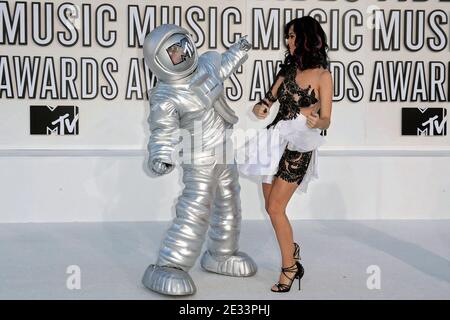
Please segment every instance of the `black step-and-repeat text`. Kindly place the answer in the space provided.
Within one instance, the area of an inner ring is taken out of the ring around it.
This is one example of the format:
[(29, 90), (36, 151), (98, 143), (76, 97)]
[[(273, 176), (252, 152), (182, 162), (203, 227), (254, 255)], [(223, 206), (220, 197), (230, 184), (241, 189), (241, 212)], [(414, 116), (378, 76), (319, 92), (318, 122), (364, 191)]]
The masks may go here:
[(97, 148), (145, 148), (147, 136), (148, 92), (157, 82), (144, 62), (142, 46), (145, 35), (161, 23), (174, 23), (189, 29), (200, 53), (210, 50), (223, 51), (245, 34), (253, 46), (249, 60), (226, 82), (226, 95), (240, 117), (239, 127), (263, 127), (248, 111), (269, 88), (286, 50), (283, 29), (285, 23), (296, 17), (311, 15), (321, 23), (328, 37), (329, 53), (334, 82), (334, 96), (332, 125), (328, 131), (327, 145), (347, 147), (357, 146), (416, 147), (431, 145), (437, 148), (449, 146), (447, 131), (447, 110), (450, 100), (450, 1), (288, 1), (268, 0), (232, 1), (39, 1), (0, 1), (0, 148), (56, 148), (60, 147)]

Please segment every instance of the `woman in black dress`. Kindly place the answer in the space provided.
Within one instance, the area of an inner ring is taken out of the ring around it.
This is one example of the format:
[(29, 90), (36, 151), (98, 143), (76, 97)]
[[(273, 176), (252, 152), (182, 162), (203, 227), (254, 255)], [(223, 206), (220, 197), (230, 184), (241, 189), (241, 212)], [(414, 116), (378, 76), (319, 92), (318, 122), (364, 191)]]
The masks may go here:
[[(306, 119), (307, 128), (318, 128), (324, 130), (330, 126), (332, 105), (333, 85), (332, 75), (329, 69), (329, 62), (327, 54), (328, 47), (326, 41), (326, 36), (318, 21), (311, 17), (306, 16), (291, 21), (286, 25), (284, 31), (288, 49), (284, 63), (271, 88), (260, 102), (253, 107), (253, 112), (260, 120), (267, 117), (274, 102), (278, 100), (280, 104), (278, 112), (271, 124), (267, 128), (274, 126), (281, 120), (295, 119), (301, 113)], [(300, 260), (298, 243), (294, 243), (292, 229), (286, 214), (286, 207), (294, 192), (301, 183), (310, 164), (313, 151), (305, 152), (290, 150), (288, 145), (284, 151), (275, 175), (262, 183), (262, 187), (265, 200), (265, 207), (270, 217), (280, 247), (282, 260), (282, 268), (279, 281), (270, 289), (275, 292), (285, 292), (289, 291), (293, 281), (298, 277), (300, 286), (300, 280), (304, 273), (303, 266), (297, 261)]]

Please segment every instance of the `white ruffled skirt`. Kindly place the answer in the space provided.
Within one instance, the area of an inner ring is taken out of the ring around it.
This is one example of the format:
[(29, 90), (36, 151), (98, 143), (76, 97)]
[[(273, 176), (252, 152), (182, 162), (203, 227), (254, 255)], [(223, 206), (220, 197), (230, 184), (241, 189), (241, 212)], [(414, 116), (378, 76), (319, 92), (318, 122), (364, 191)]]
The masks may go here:
[(306, 122), (306, 117), (300, 113), (295, 119), (289, 120), (281, 120), (274, 126), (268, 129), (261, 130), (254, 136), (247, 141), (242, 147), (238, 149), (237, 158), (237, 163), (240, 173), (247, 176), (261, 176), (262, 182), (271, 184), (275, 173), (277, 172), (280, 160), (286, 147), (291, 151), (307, 152), (312, 151), (312, 156), (306, 172), (297, 190), (301, 192), (306, 192), (309, 184), (312, 180), (318, 178), (318, 155), (317, 148), (322, 145), (325, 141), (324, 137), (320, 135), (321, 130), (316, 128), (312, 129), (307, 127)]

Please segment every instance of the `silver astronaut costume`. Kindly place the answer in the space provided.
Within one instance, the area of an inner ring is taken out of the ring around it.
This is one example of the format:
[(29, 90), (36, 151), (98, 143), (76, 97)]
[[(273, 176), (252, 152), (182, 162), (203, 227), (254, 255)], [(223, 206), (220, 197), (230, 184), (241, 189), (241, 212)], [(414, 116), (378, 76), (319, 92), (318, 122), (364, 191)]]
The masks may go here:
[(150, 155), (149, 166), (156, 175), (168, 174), (174, 167), (180, 129), (187, 130), (190, 139), (200, 142), (202, 148), (195, 148), (195, 141), (188, 150), (182, 149), (183, 159), (191, 160), (182, 162), (184, 188), (176, 205), (176, 216), (162, 243), (156, 264), (148, 267), (142, 279), (143, 284), (151, 290), (168, 295), (189, 295), (196, 293), (196, 287), (188, 272), (200, 255), (206, 234), (208, 235), (207, 248), (201, 259), (201, 267), (208, 271), (229, 276), (246, 277), (256, 273), (257, 267), (253, 260), (246, 254), (238, 250), (241, 216), (238, 175), (236, 164), (217, 160), (224, 156), (217, 154), (217, 150), (226, 150), (226, 129), (231, 129), (238, 119), (225, 100), (223, 83), (246, 59), (250, 44), (243, 38), (222, 54), (215, 52), (208, 52), (198, 56), (194, 43), (186, 30), (175, 25), (162, 25), (153, 30), (144, 40), (144, 57), (147, 64), (159, 81), (150, 93), (150, 114), (149, 121), (151, 133), (148, 147)]

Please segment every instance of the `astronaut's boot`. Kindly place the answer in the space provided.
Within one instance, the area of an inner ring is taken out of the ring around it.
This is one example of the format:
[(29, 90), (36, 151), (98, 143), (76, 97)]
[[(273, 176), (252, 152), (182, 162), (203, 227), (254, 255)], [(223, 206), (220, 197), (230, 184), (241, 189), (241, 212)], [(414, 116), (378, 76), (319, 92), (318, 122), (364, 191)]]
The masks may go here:
[(212, 272), (223, 275), (238, 277), (247, 277), (252, 276), (256, 273), (257, 269), (257, 265), (246, 253), (237, 251), (234, 255), (228, 256), (216, 256), (212, 255), (209, 251), (205, 251), (201, 259), (201, 267), (206, 270)]
[(257, 270), (257, 265), (248, 255), (242, 252), (238, 251), (238, 247), (241, 220), (240, 187), (238, 180), (238, 174), (236, 166), (232, 164), (224, 164), (224, 169), (219, 178), (219, 185), (215, 197), (213, 212), (210, 222), (210, 226), (208, 234), (208, 248), (201, 258), (201, 264), (202, 268), (208, 271), (224, 275), (240, 277), (246, 277), (254, 275)]
[(166, 266), (160, 266), (152, 264), (146, 270), (143, 277), (142, 282), (145, 287), (151, 290), (165, 295), (182, 296), (195, 294), (196, 290), (196, 287), (192, 279), (188, 273), (178, 268)]

